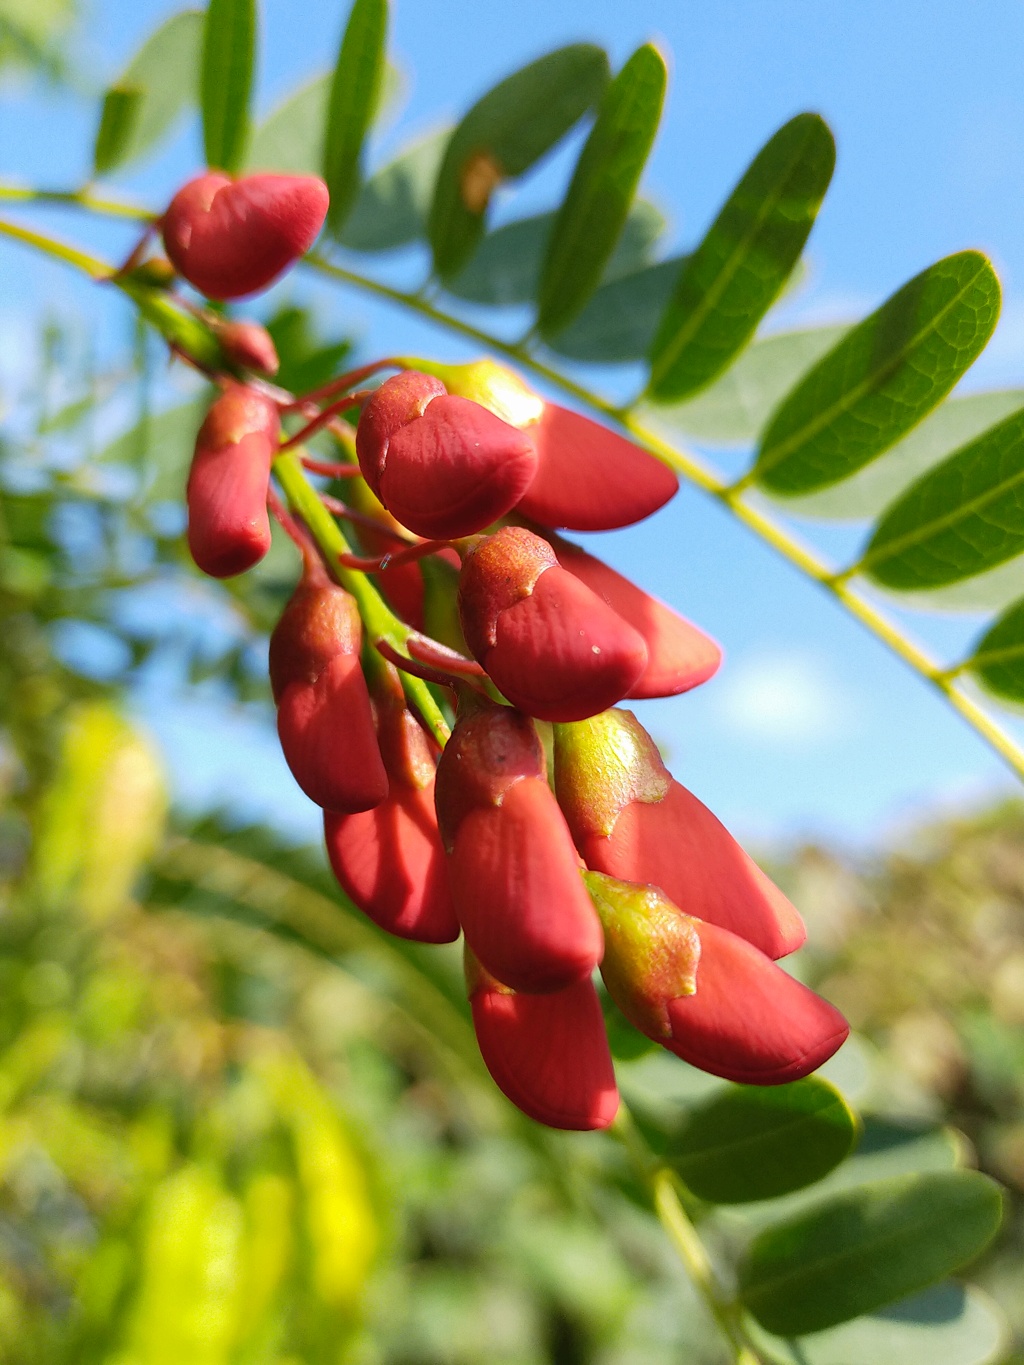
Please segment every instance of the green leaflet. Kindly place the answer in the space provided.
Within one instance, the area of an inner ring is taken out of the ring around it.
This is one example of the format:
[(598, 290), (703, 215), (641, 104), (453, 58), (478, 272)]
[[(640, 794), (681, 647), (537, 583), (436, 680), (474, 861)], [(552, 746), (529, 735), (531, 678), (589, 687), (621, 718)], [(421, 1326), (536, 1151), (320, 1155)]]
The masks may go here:
[[(468, 264), (446, 284), (447, 291), (468, 301), (495, 306), (526, 304), (535, 300), (546, 246), (556, 214), (551, 212), (512, 221), (484, 237)], [(660, 211), (648, 201), (640, 199), (633, 204), (618, 245), (606, 269), (605, 279), (612, 280), (648, 265), (658, 239), (665, 230), (666, 222)]]
[(917, 481), (883, 517), (856, 568), (881, 584), (902, 590), (923, 590), (948, 584), (995, 567), (1024, 550), (1024, 408), (949, 457), (944, 463)]
[(768, 335), (754, 341), (714, 383), (695, 398), (670, 406), (641, 404), (636, 413), (644, 423), (673, 437), (683, 436), (711, 446), (740, 447), (754, 442), (785, 393), (850, 329), (843, 324)]
[[(203, 19), (202, 11), (189, 9), (175, 14), (156, 29), (141, 47), (115, 83), (106, 93), (93, 155), (94, 169), (97, 175), (106, 174), (141, 157), (166, 134), (182, 110), (197, 99), (195, 72), (198, 65)], [(124, 92), (139, 92), (127, 128), (104, 128), (108, 119), (126, 120), (124, 108), (108, 113), (108, 103), (123, 104)]]
[(835, 144), (829, 128), (818, 115), (801, 114), (784, 125), (757, 155), (682, 272), (659, 325), (651, 353), (650, 399), (659, 402), (678, 401), (709, 384), (744, 346), (786, 282), (802, 250), (832, 176), (835, 162)]
[(553, 51), (513, 73), (484, 95), (466, 114), (453, 133), (440, 168), (429, 217), (429, 235), (436, 273), (446, 279), (458, 272), (469, 259), (483, 233), (490, 196), (501, 181), (522, 175), (559, 141), (599, 101), (610, 77), (605, 52), (592, 44), (575, 44)]
[(338, 235), (339, 242), (350, 249), (371, 252), (401, 246), (426, 236), (426, 220), (439, 165), (450, 136), (450, 128), (444, 127), (418, 140), (364, 183), (349, 216)]
[(323, 177), (331, 194), (327, 225), (335, 235), (352, 207), (359, 189), (363, 146), (377, 108), (385, 70), (388, 17), (388, 0), (355, 0), (343, 36), (331, 86), (323, 145)]
[(579, 157), (569, 189), (555, 221), (544, 262), (538, 298), (537, 328), (545, 338), (555, 335), (579, 315), (599, 284), (621, 234), (660, 121), (667, 75), (664, 58), (651, 44), (645, 44), (631, 56), (604, 94), (595, 123)]
[(977, 251), (965, 251), (941, 260), (912, 279), (820, 361), (780, 405), (763, 436), (753, 478), (766, 491), (791, 497), (841, 481), (890, 447), (942, 400), (984, 347), (997, 321), (1000, 301), (999, 283), (988, 260)]
[(663, 1154), (693, 1194), (712, 1203), (735, 1204), (776, 1197), (817, 1182), (849, 1155), (857, 1136), (857, 1120), (841, 1095), (829, 1082), (815, 1076), (777, 1087), (731, 1086), (686, 1113)]
[(598, 363), (622, 363), (644, 360), (666, 301), (686, 257), (676, 257), (616, 278), (603, 285), (595, 292), (578, 317), (548, 343), (557, 354), (573, 359)]
[(1012, 604), (984, 634), (977, 644), (969, 661), (969, 669), (978, 676), (990, 692), (1015, 702), (1024, 702), (1024, 599)]
[(740, 1300), (766, 1330), (787, 1338), (820, 1331), (895, 1302), (955, 1272), (977, 1256), (996, 1234), (1002, 1218), (1002, 1195), (996, 1183), (973, 1170), (894, 1177), (824, 1200), (801, 1215), (766, 1228), (752, 1242), (738, 1268)]
[(250, 127), (250, 103), (254, 72), (257, 23), (256, 0), (209, 0), (204, 30), (200, 86), (205, 156), (209, 167), (235, 173), (243, 166)]
[(143, 101), (143, 93), (140, 88), (132, 86), (113, 86), (105, 92), (93, 153), (93, 168), (96, 175), (105, 174), (119, 164), (123, 159), (126, 148), (130, 145)]

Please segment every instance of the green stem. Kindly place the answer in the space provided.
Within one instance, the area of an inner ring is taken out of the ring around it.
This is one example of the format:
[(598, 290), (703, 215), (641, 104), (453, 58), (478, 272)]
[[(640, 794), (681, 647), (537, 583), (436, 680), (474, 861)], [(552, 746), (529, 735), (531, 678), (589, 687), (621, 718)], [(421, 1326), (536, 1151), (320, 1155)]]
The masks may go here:
[(139, 204), (95, 194), (89, 186), (71, 190), (51, 190), (34, 187), (0, 183), (0, 201), (51, 204), (80, 208), (96, 214), (138, 221), (155, 221), (158, 215)]

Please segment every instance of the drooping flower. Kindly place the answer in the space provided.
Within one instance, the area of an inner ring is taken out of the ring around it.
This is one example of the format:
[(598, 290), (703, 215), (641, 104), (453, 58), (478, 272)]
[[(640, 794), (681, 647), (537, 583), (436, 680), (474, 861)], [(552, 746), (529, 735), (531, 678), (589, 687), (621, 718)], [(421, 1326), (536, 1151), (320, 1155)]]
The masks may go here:
[(166, 253), (180, 274), (199, 291), (213, 299), (235, 299), (264, 289), (309, 249), (323, 225), (329, 198), (326, 185), (317, 176), (261, 174), (234, 179), (220, 172), (209, 171), (185, 184), (175, 195), (160, 222)]
[(189, 549), (198, 567), (212, 576), (222, 578), (239, 574), (260, 561), (270, 548), (271, 534), (266, 505), (271, 463), (276, 452), (280, 425), (278, 410), (272, 399), (244, 384), (230, 383), (211, 406), (198, 434), (187, 487)]
[(591, 980), (581, 980), (554, 992), (540, 995), (514, 992), (494, 979), (467, 950), (466, 975), (475, 1032), (483, 1059), (498, 1088), (526, 1115), (551, 1127), (572, 1130), (593, 1130), (607, 1127), (614, 1118), (620, 1103), (600, 1003)]
[(326, 811), (353, 812), (369, 810), (380, 804), (388, 794), (388, 780), (376, 736), (368, 691), (360, 663), (361, 622), (356, 602), (346, 591), (329, 580), (321, 564), (309, 558), (301, 580), (275, 628), (270, 641), (270, 677), (278, 714), (278, 732), (285, 758), (301, 789)]
[(797, 910), (736, 842), (715, 816), (668, 772), (652, 739), (630, 712), (617, 709), (572, 725), (555, 727), (555, 769), (558, 798), (578, 848), (590, 869), (630, 882), (655, 884), (684, 912), (739, 935), (773, 959), (799, 948), (807, 933)]
[(589, 977), (602, 955), (601, 926), (579, 875), (579, 859), (546, 778), (544, 752), (532, 722), (518, 710), (469, 697), (461, 703), (458, 721), (438, 764), (435, 792), (439, 827), (446, 850), (453, 901), (469, 945), (490, 974), (517, 991), (540, 992), (557, 990)]
[(577, 577), (563, 569), (549, 543), (521, 527), (505, 527), (474, 545), (465, 555), (459, 586), (459, 609), (466, 643), (500, 690), (518, 709), (547, 721), (575, 721), (604, 710), (626, 695), (642, 674), (647, 663), (647, 649), (642, 636)]
[(808, 1075), (836, 1052), (850, 1032), (844, 1017), (831, 1004), (792, 977), (747, 940), (716, 925), (685, 915), (658, 887), (631, 883), (590, 871), (585, 877), (602, 921), (606, 946), (601, 972), (609, 992), (626, 1017), (645, 1034), (699, 1069), (743, 1084), (779, 1085)]
[(427, 538), (461, 537), (480, 531), (513, 508), (534, 476), (537, 456), (529, 438), (479, 404), (450, 394), (439, 380), (415, 371), (405, 371), (385, 381), (365, 403), (357, 429), (357, 454), (364, 478), (388, 510), (408, 529)]

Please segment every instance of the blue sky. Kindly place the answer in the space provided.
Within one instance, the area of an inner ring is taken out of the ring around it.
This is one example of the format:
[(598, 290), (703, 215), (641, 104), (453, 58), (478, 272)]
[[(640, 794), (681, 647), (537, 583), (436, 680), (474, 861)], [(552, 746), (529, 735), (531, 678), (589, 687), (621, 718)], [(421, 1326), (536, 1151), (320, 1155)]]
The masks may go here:
[[(395, 0), (393, 50), (407, 77), (402, 116), (381, 136), (375, 155), (383, 158), (415, 132), (457, 114), (494, 80), (550, 47), (581, 37), (601, 41), (618, 65), (639, 42), (653, 37), (670, 56), (672, 76), (667, 112), (644, 188), (666, 210), (683, 247), (697, 239), (751, 156), (781, 122), (804, 108), (824, 114), (840, 147), (835, 179), (810, 242), (810, 280), (785, 314), (790, 322), (861, 315), (930, 261), (967, 245), (990, 252), (1005, 286), (1004, 313), (996, 338), (966, 381), (971, 388), (1024, 384), (1024, 8), (1010, 1), (822, 0), (640, 0), (629, 7), (606, 0), (521, 0), (515, 7), (486, 0)], [(726, 646), (727, 662), (718, 678), (692, 696), (650, 706), (648, 723), (669, 750), (677, 774), (737, 830), (760, 841), (816, 835), (853, 842), (879, 837), (922, 812), (1014, 789), (998, 760), (918, 681), (831, 602), (697, 493), (686, 490), (652, 523), (604, 538), (598, 551), (707, 627)], [(252, 810), (276, 810), (292, 829), (316, 825), (266, 736), (243, 718), (149, 705), (146, 716), (165, 744), (181, 792), (194, 801), (246, 791)], [(1, 173), (61, 185), (81, 178), (95, 116), (83, 100), (29, 101), (6, 94)], [(333, 60), (344, 9), (265, 0), (261, 88), (263, 107)], [(0, 252), (5, 353), (15, 347), (27, 313), (52, 305), (96, 315), (95, 293), (5, 245)], [(87, 71), (97, 84), (114, 75), (148, 31), (177, 6), (147, 0), (95, 0), (83, 33)], [(359, 297), (321, 292), (316, 305), (340, 326), (355, 326), (368, 352), (406, 350), (428, 344), (424, 328)], [(199, 160), (194, 130), (124, 184), (159, 201)], [(921, 618), (918, 630), (938, 641), (969, 638), (978, 622)], [(82, 220), (50, 215), (53, 226), (116, 252), (123, 235), (88, 231)], [(542, 205), (564, 158), (523, 189), (522, 207)], [(469, 355), (463, 345), (441, 336), (432, 343), (441, 356)]]

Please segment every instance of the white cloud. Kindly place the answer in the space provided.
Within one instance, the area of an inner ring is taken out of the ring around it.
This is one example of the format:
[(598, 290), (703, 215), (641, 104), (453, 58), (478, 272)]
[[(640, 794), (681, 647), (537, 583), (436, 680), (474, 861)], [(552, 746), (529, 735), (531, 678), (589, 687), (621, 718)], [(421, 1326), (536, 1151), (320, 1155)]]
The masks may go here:
[(725, 672), (718, 693), (718, 707), (722, 722), (733, 735), (761, 744), (809, 746), (834, 737), (842, 730), (849, 730), (851, 710), (848, 698), (815, 657), (804, 654), (774, 652), (741, 658)]

